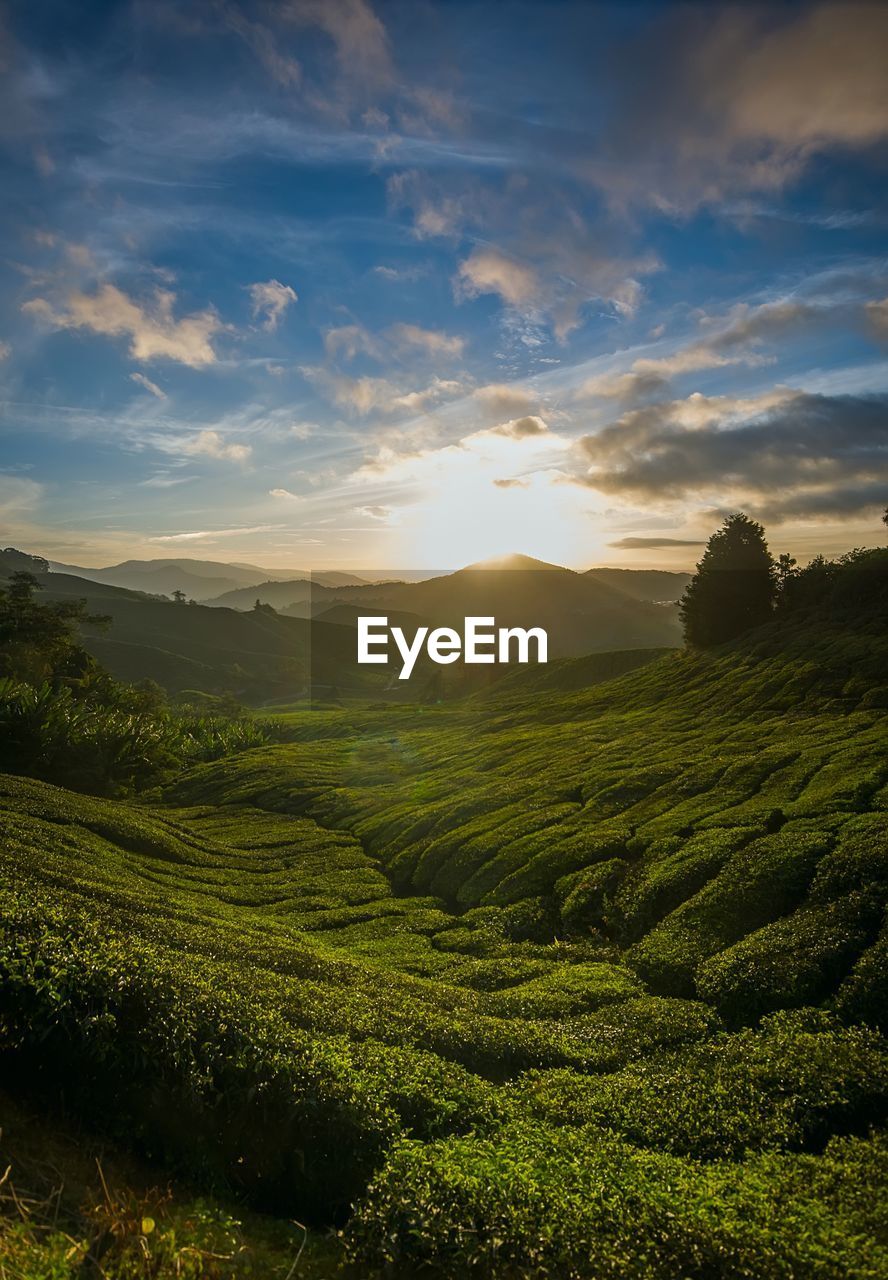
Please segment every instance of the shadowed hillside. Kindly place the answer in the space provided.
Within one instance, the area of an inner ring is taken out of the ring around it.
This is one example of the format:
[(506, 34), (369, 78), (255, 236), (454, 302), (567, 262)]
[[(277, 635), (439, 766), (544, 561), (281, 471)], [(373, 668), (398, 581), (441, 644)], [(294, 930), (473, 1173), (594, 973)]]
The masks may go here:
[(679, 642), (677, 607), (673, 604), (656, 603), (637, 594), (647, 588), (662, 590), (660, 582), (630, 589), (524, 556), (512, 556), (499, 561), (490, 561), (419, 582), (395, 582), (331, 590), (303, 582), (267, 584), (249, 600), (250, 591), (235, 592), (215, 602), (248, 606), (258, 597), (300, 614), (323, 613), (336, 603), (349, 604), (361, 612), (395, 611), (418, 616), (429, 625), (461, 627), (465, 616), (494, 616), (499, 626), (541, 626), (548, 632), (550, 656), (560, 657), (616, 648), (671, 646)]

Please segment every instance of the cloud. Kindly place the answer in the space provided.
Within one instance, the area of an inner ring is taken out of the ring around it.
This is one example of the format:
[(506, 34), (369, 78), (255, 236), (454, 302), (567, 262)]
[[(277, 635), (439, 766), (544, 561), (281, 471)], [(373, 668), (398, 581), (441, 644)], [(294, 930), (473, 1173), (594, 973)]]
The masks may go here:
[(578, 443), (579, 456), (587, 468), (580, 482), (600, 491), (649, 502), (683, 500), (711, 495), (757, 510), (766, 508), (772, 521), (791, 515), (816, 515), (839, 508), (847, 515), (872, 505), (888, 486), (888, 395), (856, 396), (826, 396), (779, 388), (766, 395), (743, 400), (699, 395), (630, 411), (597, 434), (584, 437)]
[(865, 315), (874, 334), (881, 340), (888, 339), (888, 298), (878, 301), (870, 301), (865, 306)]
[(325, 350), (330, 358), (349, 361), (362, 354), (380, 362), (417, 353), (425, 357), (437, 359), (458, 357), (462, 355), (465, 343), (461, 337), (407, 323), (397, 323), (376, 335), (372, 334), (362, 325), (353, 323), (328, 330), (324, 336)]
[(268, 491), (270, 496), (278, 499), (293, 500), (299, 500), (300, 496), (284, 488), (273, 488)]
[(4, 341), (0, 341), (0, 362), (5, 361), (11, 355), (12, 349), (11, 345)]
[(68, 295), (61, 310), (42, 297), (23, 303), (22, 310), (55, 329), (84, 329), (107, 336), (130, 336), (130, 356), (140, 361), (168, 359), (196, 368), (212, 364), (217, 358), (210, 339), (224, 326), (212, 308), (176, 320), (172, 314), (176, 296), (168, 290), (157, 289), (151, 302), (144, 306), (134, 301), (114, 285), (104, 284), (92, 295), (76, 291)]
[(829, 322), (835, 319), (835, 311), (841, 308), (834, 303), (814, 303), (791, 299), (784, 299), (753, 306), (742, 303), (732, 309), (723, 325), (707, 341), (706, 349), (714, 353), (761, 342)]
[(408, 390), (386, 378), (372, 377), (354, 377), (333, 373), (321, 368), (305, 366), (301, 368), (301, 373), (328, 395), (336, 405), (361, 417), (375, 412), (390, 416), (422, 412), (431, 405), (461, 393), (465, 388), (460, 381), (435, 378), (424, 388)]
[(415, 281), (425, 274), (425, 269), (420, 266), (400, 267), (396, 268), (385, 264), (373, 266), (372, 273), (389, 282), (404, 281)]
[(8, 473), (0, 473), (0, 517), (8, 518), (30, 510), (38, 504), (43, 496), (44, 490), (41, 484), (27, 477)]
[(492, 482), (495, 487), (502, 489), (521, 488), (525, 488), (529, 487), (530, 482), (527, 478), (521, 477), (510, 477), (508, 478), (495, 478)]
[(392, 514), (392, 508), (380, 505), (370, 505), (368, 506), (363, 506), (357, 509), (359, 514), (382, 523), (388, 522)]
[(607, 543), (610, 547), (629, 550), (650, 550), (662, 548), (683, 547), (693, 547), (705, 545), (705, 541), (680, 539), (667, 537), (644, 537), (628, 536)]
[(594, 397), (614, 399), (626, 403), (660, 393), (668, 387), (672, 378), (683, 374), (738, 364), (759, 365), (769, 362), (766, 357), (752, 353), (725, 355), (702, 343), (695, 343), (664, 358), (641, 358), (634, 360), (628, 372), (599, 375), (587, 380), (578, 388), (576, 395), (579, 399)]
[(209, 530), (180, 532), (175, 534), (151, 536), (146, 540), (151, 544), (172, 544), (205, 540), (212, 542), (217, 539), (234, 537), (253, 534), (279, 531), (286, 526), (271, 524), (247, 526)]
[(506, 416), (519, 417), (528, 415), (539, 406), (539, 397), (522, 387), (504, 383), (492, 383), (475, 389), (472, 394), (474, 398), (488, 415), (496, 419)]
[(603, 188), (617, 206), (636, 201), (685, 212), (747, 192), (776, 192), (797, 179), (815, 156), (830, 149), (867, 147), (888, 137), (888, 80), (884, 73), (884, 49), (888, 40), (888, 12), (882, 4), (830, 3), (813, 6), (725, 6), (719, 9), (667, 8), (659, 22), (633, 37), (603, 73), (612, 77), (618, 97), (607, 153), (575, 158), (579, 171)]
[(330, 329), (324, 334), (324, 344), (327, 355), (332, 359), (342, 358), (347, 361), (354, 359), (358, 354), (366, 354), (378, 360), (381, 356), (380, 343), (360, 324), (350, 324)]
[(536, 272), (530, 267), (506, 256), (497, 250), (488, 249), (475, 251), (458, 266), (457, 295), (470, 298), (485, 294), (496, 294), (508, 305), (522, 310), (539, 302), (541, 295), (541, 285)]
[(366, 82), (386, 85), (393, 79), (393, 73), (388, 38), (383, 24), (371, 7), (362, 0), (285, 0), (281, 12), (286, 19), (296, 24), (318, 26), (332, 38), (340, 68), (350, 77), (357, 77)]
[(884, 52), (888, 39), (888, 14), (881, 5), (842, 3), (822, 5), (755, 38), (756, 31), (746, 15), (715, 32), (710, 47), (714, 50), (719, 40), (730, 40), (733, 47), (717, 60), (710, 83), (711, 98), (723, 101), (730, 134), (736, 138), (768, 139), (790, 146), (865, 145), (885, 137), (888, 132), (888, 80), (885, 75)]
[(211, 429), (204, 429), (197, 436), (181, 445), (179, 451), (189, 456), (204, 455), (220, 459), (237, 462), (244, 462), (251, 456), (251, 446), (235, 442), (227, 443), (218, 431)]
[(298, 295), (291, 287), (273, 279), (262, 283), (251, 284), (248, 288), (251, 297), (253, 318), (262, 321), (262, 328), (271, 333), (277, 329), (288, 307), (298, 301)]
[(316, 423), (306, 422), (293, 423), (289, 428), (289, 433), (294, 439), (301, 440), (307, 440), (321, 429)]
[(553, 178), (541, 184), (519, 170), (503, 181), (489, 182), (474, 175), (445, 178), (409, 169), (393, 176), (387, 186), (392, 209), (411, 209), (415, 234), (420, 238), (471, 239), (476, 246), (459, 262), (453, 285), (457, 300), (493, 294), (511, 314), (550, 328), (561, 342), (581, 323), (583, 308), (595, 301), (604, 302), (615, 316), (629, 317), (637, 310), (644, 292), (638, 278), (660, 268), (655, 254), (629, 252), (625, 229), (611, 220), (607, 225), (597, 218), (590, 222), (584, 210), (575, 203), (574, 194)]
[(544, 420), (535, 414), (507, 421), (491, 429), (491, 434), (501, 435), (513, 439), (520, 439), (531, 436), (540, 435), (548, 432), (548, 427)]
[(436, 330), (426, 329), (413, 324), (400, 323), (391, 327), (388, 332), (395, 346), (401, 348), (416, 349), (431, 357), (451, 356), (458, 357), (463, 354), (465, 339)]
[[(762, 353), (758, 348), (764, 342), (836, 323), (859, 324), (860, 303), (839, 300), (812, 301), (783, 299), (757, 305), (739, 304), (721, 318), (704, 317), (702, 323), (709, 330), (705, 337), (660, 358), (637, 358), (626, 372), (598, 375), (584, 382), (576, 392), (577, 399), (594, 397), (615, 399), (626, 404), (663, 392), (674, 378), (689, 373), (737, 365), (758, 367), (774, 362), (774, 357)], [(879, 308), (879, 303), (866, 304), (864, 313), (871, 318), (870, 308)]]
[(139, 372), (134, 372), (129, 375), (131, 380), (141, 386), (151, 394), (157, 398), (163, 400), (167, 399), (167, 394), (154, 382)]
[(141, 487), (156, 488), (163, 489), (175, 487), (182, 484), (190, 482), (198, 478), (196, 475), (173, 475), (166, 472), (162, 472), (154, 475), (144, 480), (139, 482)]
[(222, 0), (217, 0), (216, 10), (227, 27), (241, 38), (278, 85), (290, 89), (299, 86), (302, 80), (302, 69), (298, 61), (284, 52), (276, 35), (270, 28), (249, 18), (236, 3), (229, 4)]

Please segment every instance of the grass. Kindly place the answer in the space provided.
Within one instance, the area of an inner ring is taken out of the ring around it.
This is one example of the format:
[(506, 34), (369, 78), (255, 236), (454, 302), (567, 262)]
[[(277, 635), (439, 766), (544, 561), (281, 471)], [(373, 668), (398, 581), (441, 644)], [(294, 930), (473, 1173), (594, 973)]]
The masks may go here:
[[(281, 712), (279, 741), (193, 764), (140, 801), (91, 797), (29, 777), (0, 778), (0, 1065), (17, 1092), (58, 1099), (88, 1130), (211, 1198), (210, 1226), (182, 1212), (206, 1241), (249, 1206), (322, 1232), (339, 1228), (352, 1272), (520, 1277), (874, 1280), (885, 1272), (884, 1127), (888, 1080), (883, 979), (888, 868), (888, 780), (883, 709), (873, 697), (888, 664), (884, 618), (866, 609), (811, 619), (802, 611), (724, 651), (671, 654), (584, 689), (509, 687), (455, 704)], [(44, 1248), (11, 1213), (0, 1231), (11, 1273), (68, 1275), (62, 1242)], [(128, 1276), (140, 1234), (130, 1227), (106, 1274)], [(188, 1235), (175, 1207), (164, 1220), (179, 1241)]]

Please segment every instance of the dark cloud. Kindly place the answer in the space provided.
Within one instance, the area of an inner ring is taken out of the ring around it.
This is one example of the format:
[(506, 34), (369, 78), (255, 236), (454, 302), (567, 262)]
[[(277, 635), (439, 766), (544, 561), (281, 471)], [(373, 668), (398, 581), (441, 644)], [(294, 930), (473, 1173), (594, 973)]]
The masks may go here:
[(888, 137), (888, 79), (884, 71), (884, 51), (888, 37), (888, 7), (872, 3), (835, 3), (818, 5), (666, 6), (662, 19), (628, 41), (622, 59), (611, 56), (608, 67), (601, 69), (619, 84), (608, 152), (589, 159), (586, 173), (618, 203), (640, 202), (686, 211), (748, 193), (776, 193), (798, 178), (815, 155), (838, 148), (866, 148)]
[(746, 402), (696, 396), (631, 411), (595, 435), (585, 436), (577, 446), (588, 469), (580, 482), (600, 491), (642, 499), (683, 499), (718, 489), (736, 494), (743, 505), (768, 511), (771, 520), (789, 516), (851, 514), (884, 502), (888, 493), (888, 395), (831, 397), (784, 390)]
[(679, 539), (667, 537), (641, 537), (627, 536), (608, 543), (610, 547), (619, 549), (638, 550), (678, 547), (693, 547), (705, 545), (705, 541)]
[(536, 415), (528, 415), (504, 423), (492, 429), (494, 433), (516, 439), (545, 434), (548, 430), (548, 426), (542, 418)]

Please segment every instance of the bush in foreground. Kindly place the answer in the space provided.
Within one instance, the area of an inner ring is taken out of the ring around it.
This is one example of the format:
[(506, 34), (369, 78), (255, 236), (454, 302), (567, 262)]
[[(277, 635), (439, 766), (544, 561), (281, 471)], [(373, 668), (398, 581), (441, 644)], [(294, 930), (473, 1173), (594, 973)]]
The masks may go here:
[(883, 1141), (844, 1140), (831, 1143), (822, 1157), (766, 1154), (740, 1164), (701, 1165), (669, 1155), (639, 1150), (593, 1127), (560, 1131), (522, 1122), (487, 1140), (464, 1136), (428, 1145), (400, 1143), (353, 1216), (345, 1235), (352, 1260), (410, 1277), (425, 1269), (440, 1276), (535, 1277), (553, 1280), (824, 1280), (874, 1280), (888, 1268), (888, 1252), (877, 1238), (885, 1223), (871, 1191), (888, 1175), (888, 1149)]

